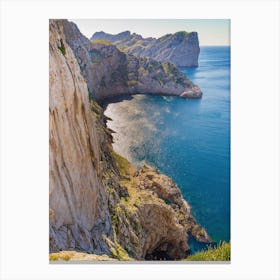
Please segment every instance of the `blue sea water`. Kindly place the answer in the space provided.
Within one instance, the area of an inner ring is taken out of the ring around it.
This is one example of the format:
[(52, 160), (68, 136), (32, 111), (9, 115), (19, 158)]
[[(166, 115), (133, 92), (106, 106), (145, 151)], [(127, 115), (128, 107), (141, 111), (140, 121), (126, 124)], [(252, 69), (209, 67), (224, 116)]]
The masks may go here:
[(215, 243), (221, 240), (230, 241), (230, 235), (230, 47), (201, 47), (198, 68), (181, 68), (193, 82), (199, 86), (203, 92), (202, 100), (190, 100), (173, 97), (166, 97), (151, 95), (137, 95), (108, 104), (105, 114), (113, 119), (107, 125), (114, 130), (114, 149), (138, 166), (144, 161), (171, 177), (179, 186), (185, 198), (192, 207), (192, 211), (198, 223), (204, 227)]

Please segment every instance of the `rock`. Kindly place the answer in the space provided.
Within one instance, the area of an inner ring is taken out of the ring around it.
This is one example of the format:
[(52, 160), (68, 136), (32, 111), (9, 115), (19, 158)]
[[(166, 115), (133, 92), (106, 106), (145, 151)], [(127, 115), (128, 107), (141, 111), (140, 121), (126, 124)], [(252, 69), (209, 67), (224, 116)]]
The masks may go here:
[(120, 186), (119, 189), (119, 196), (122, 197), (126, 197), (124, 198), (129, 197), (129, 194), (127, 188), (124, 186)]
[(119, 41), (129, 39), (131, 35), (130, 31), (125, 31), (120, 33), (116, 35), (112, 35), (101, 31), (102, 32), (97, 32), (92, 36), (91, 40), (105, 40), (111, 42)]
[[(131, 172), (130, 179), (123, 178), (122, 184), (126, 186), (130, 197), (124, 201), (121, 200), (116, 206), (115, 220), (114, 225), (119, 241), (123, 248), (132, 253), (132, 257), (137, 259), (158, 260), (174, 260), (181, 259), (189, 254), (189, 249), (188, 240), (190, 235), (200, 242), (210, 242), (211, 240), (204, 229), (196, 223), (195, 219), (191, 214), (191, 208), (183, 198), (179, 188), (171, 179), (157, 170), (145, 164), (137, 173), (135, 177), (135, 172)], [(144, 183), (146, 188), (141, 188)]]
[(50, 92), (49, 105), (49, 139), (50, 189), (49, 193), (50, 219), (50, 252), (60, 250), (80, 248), (81, 250), (94, 252), (94, 244), (92, 240), (93, 233), (92, 229), (99, 223), (110, 226), (103, 228), (101, 235), (95, 235), (95, 242), (101, 243), (104, 252), (111, 253), (102, 235), (112, 238), (113, 234), (108, 206), (108, 196), (102, 184), (100, 174), (101, 170), (100, 161), (101, 148), (95, 120), (89, 105), (87, 86), (80, 72), (80, 68), (71, 49), (66, 42), (60, 21), (50, 20), (49, 57), (49, 88)]
[[(74, 23), (63, 20), (62, 23), (66, 41), (73, 51), (80, 66), (82, 74), (86, 81), (91, 96), (98, 101), (126, 94), (145, 94), (174, 95), (184, 98), (200, 98), (202, 94), (201, 90), (188, 79), (185, 74), (178, 69), (175, 64), (167, 61), (163, 63), (153, 59), (145, 57), (137, 57), (133, 55), (129, 55), (121, 51), (115, 46), (109, 43), (96, 40), (91, 42), (84, 36), (80, 33), (77, 27)], [(121, 36), (127, 36), (127, 32), (125, 34)]]
[(157, 39), (153, 38), (142, 38), (142, 36), (134, 33), (132, 34), (128, 32), (123, 32), (116, 35), (112, 35), (104, 32), (97, 32), (92, 35), (91, 40), (106, 40), (113, 43), (124, 52), (137, 56), (148, 57), (164, 62), (168, 61), (172, 62), (178, 66), (193, 67), (198, 67), (198, 59), (200, 51), (198, 36), (197, 32), (190, 32), (180, 31), (173, 34), (167, 34)]

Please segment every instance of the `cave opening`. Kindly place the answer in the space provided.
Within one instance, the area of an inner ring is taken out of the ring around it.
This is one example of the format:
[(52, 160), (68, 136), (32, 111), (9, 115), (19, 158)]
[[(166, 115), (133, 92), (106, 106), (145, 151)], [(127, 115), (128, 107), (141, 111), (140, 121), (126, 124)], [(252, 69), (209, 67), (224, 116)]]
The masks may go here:
[(162, 243), (153, 250), (146, 254), (145, 259), (145, 260), (156, 261), (174, 261), (180, 259), (182, 256), (182, 251), (180, 250), (178, 250), (177, 246), (172, 242), (165, 242), (163, 243)]
[(158, 249), (155, 249), (152, 253), (148, 254), (146, 254), (145, 259), (145, 260), (150, 261), (174, 261), (175, 259), (175, 258), (170, 256), (167, 251)]

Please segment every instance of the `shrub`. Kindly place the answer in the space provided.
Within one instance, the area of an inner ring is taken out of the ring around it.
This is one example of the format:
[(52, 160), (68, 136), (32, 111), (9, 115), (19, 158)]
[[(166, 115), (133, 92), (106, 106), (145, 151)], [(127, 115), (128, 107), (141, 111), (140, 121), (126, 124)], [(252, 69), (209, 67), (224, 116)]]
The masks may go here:
[(66, 50), (62, 39), (60, 39), (60, 46), (58, 46), (58, 48), (65, 57), (66, 51)]
[(127, 81), (127, 85), (130, 86), (134, 86), (138, 85), (138, 81), (134, 80), (129, 80), (131, 81)]

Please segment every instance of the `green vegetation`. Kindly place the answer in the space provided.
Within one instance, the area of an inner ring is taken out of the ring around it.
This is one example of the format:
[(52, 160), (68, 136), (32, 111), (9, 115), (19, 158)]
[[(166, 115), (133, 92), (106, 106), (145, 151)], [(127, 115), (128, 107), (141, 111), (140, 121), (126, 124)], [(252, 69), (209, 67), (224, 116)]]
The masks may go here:
[(59, 256), (54, 254), (50, 254), (52, 255), (49, 255), (49, 260), (52, 261), (58, 261), (59, 260)]
[(91, 42), (94, 44), (99, 44), (108, 45), (112, 45), (109, 41), (103, 40), (92, 40)]
[(66, 51), (65, 46), (62, 39), (60, 39), (60, 44), (62, 45), (58, 46), (58, 48), (64, 56), (66, 55)]
[(130, 86), (134, 86), (138, 85), (138, 81), (134, 80), (129, 80), (131, 81), (127, 81), (127, 85)]
[(196, 253), (196, 254), (190, 256), (185, 260), (190, 261), (230, 261), (230, 243), (223, 242), (219, 244), (217, 248), (209, 248), (208, 250)]
[(69, 261), (74, 254), (75, 253), (66, 251), (60, 254), (61, 253), (53, 253), (49, 255), (49, 260), (52, 261)]
[(115, 239), (116, 245), (116, 247), (110, 249), (112, 254), (113, 254), (113, 256), (119, 260), (124, 261), (128, 261), (132, 260), (129, 256), (127, 252), (123, 249)]
[(122, 177), (127, 178), (129, 179), (130, 173), (130, 167), (131, 165), (128, 160), (118, 154), (113, 151), (113, 156), (115, 159), (119, 170)]
[(100, 116), (102, 111), (101, 107), (93, 100), (91, 99), (89, 100), (90, 106), (90, 108), (94, 115), (96, 117)]

